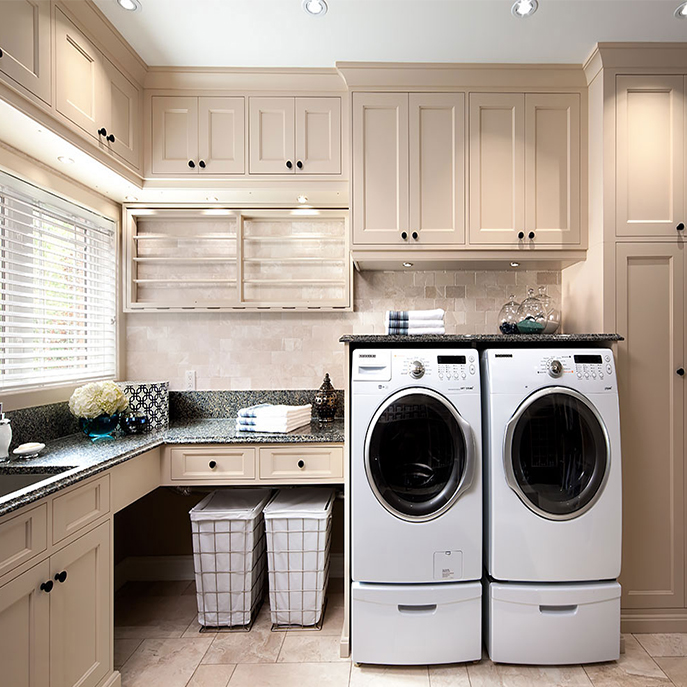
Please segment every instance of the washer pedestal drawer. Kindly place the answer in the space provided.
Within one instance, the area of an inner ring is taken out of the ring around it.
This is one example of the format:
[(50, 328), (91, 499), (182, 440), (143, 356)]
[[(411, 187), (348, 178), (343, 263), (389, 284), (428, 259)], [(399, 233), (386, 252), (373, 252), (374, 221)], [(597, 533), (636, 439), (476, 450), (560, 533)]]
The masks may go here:
[(479, 660), (481, 656), (481, 603), (482, 591), (480, 582), (407, 585), (384, 585), (353, 582), (352, 589), (351, 629), (352, 661), (359, 663), (401, 665), (450, 663)]
[(487, 612), (485, 619), (487, 648), (491, 660), (498, 663), (553, 665), (591, 663), (619, 659), (620, 635), (620, 585), (616, 582), (560, 584), (529, 584), (490, 582), (486, 584)]

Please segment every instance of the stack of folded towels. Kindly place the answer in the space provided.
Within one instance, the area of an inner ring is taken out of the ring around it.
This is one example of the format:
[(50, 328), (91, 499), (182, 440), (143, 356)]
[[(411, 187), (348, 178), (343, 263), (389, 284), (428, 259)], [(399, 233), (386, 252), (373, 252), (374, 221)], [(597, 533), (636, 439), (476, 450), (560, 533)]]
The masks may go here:
[(386, 334), (391, 335), (416, 335), (445, 334), (444, 317), (445, 311), (441, 308), (432, 310), (400, 311), (387, 311), (385, 324), (386, 326)]
[(312, 411), (311, 404), (299, 406), (275, 405), (265, 403), (244, 408), (239, 410), (237, 420), (237, 430), (251, 432), (280, 433), (289, 432), (297, 428), (310, 423)]

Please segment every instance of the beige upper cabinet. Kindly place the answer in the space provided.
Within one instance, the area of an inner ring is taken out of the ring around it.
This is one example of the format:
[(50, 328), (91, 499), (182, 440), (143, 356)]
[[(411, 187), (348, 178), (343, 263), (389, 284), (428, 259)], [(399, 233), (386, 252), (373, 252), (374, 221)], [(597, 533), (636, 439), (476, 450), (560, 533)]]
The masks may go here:
[(408, 129), (409, 97), (407, 93), (353, 93), (353, 160), (352, 179), (353, 243), (358, 244), (369, 244), (406, 245), (409, 239), (409, 204), (408, 200), (409, 178), (408, 158), (409, 154)]
[(47, 103), (51, 104), (51, 29), (50, 2), (46, 0), (15, 0), (11, 2), (0, 2), (0, 72), (27, 90)]
[(678, 233), (676, 226), (687, 221), (685, 217), (684, 77), (680, 75), (665, 76), (657, 75), (637, 76), (617, 76), (616, 83), (617, 119), (616, 132), (616, 235), (623, 237), (675, 237)]
[(341, 103), (339, 97), (307, 98), (265, 97), (250, 97), (249, 102), (249, 140), (250, 174), (341, 174), (341, 128), (340, 117)]
[(621, 578), (624, 608), (683, 608), (685, 599), (685, 545), (684, 444), (685, 380), (676, 371), (685, 366), (684, 311), (684, 258), (682, 248), (672, 243), (628, 243), (616, 243), (616, 297), (617, 309), (616, 330), (626, 339), (618, 344), (618, 364), (623, 462), (623, 554)]
[(199, 97), (198, 102), (198, 173), (215, 174), (243, 174), (245, 170), (244, 97)]
[(171, 97), (153, 96), (152, 101), (152, 172), (158, 174), (180, 174), (196, 172), (198, 158), (198, 97)]
[(140, 147), (139, 143), (140, 127), (140, 105), (139, 90), (117, 69), (107, 59), (103, 58), (105, 76), (104, 125), (108, 134), (100, 137), (101, 145), (105, 145), (111, 151), (115, 153), (136, 168), (140, 168)]

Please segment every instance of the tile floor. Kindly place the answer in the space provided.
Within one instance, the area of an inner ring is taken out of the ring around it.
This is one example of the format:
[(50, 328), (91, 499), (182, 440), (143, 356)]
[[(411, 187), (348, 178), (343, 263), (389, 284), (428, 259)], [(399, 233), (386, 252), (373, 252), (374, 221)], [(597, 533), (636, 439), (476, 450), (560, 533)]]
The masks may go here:
[(128, 583), (115, 596), (115, 666), (122, 673), (122, 687), (386, 687), (674, 687), (687, 687), (687, 634), (625, 635), (625, 652), (617, 663), (561, 667), (529, 667), (493, 664), (487, 658), (476, 664), (403, 668), (358, 667), (339, 657), (339, 643), (343, 614), (342, 579), (330, 581), (329, 600), (323, 628), (318, 632), (309, 631), (271, 632), (267, 601), (263, 606), (250, 633), (198, 633), (195, 588), (192, 582), (158, 582)]

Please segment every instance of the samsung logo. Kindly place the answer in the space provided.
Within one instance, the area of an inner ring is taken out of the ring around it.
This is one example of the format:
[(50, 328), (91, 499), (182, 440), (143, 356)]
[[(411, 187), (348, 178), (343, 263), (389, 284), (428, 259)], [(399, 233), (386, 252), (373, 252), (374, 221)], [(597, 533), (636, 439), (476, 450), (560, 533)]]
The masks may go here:
[(359, 354), (359, 358), (376, 358), (376, 354)]
[(495, 358), (511, 358), (513, 357), (512, 354), (497, 354), (499, 353), (495, 354)]

